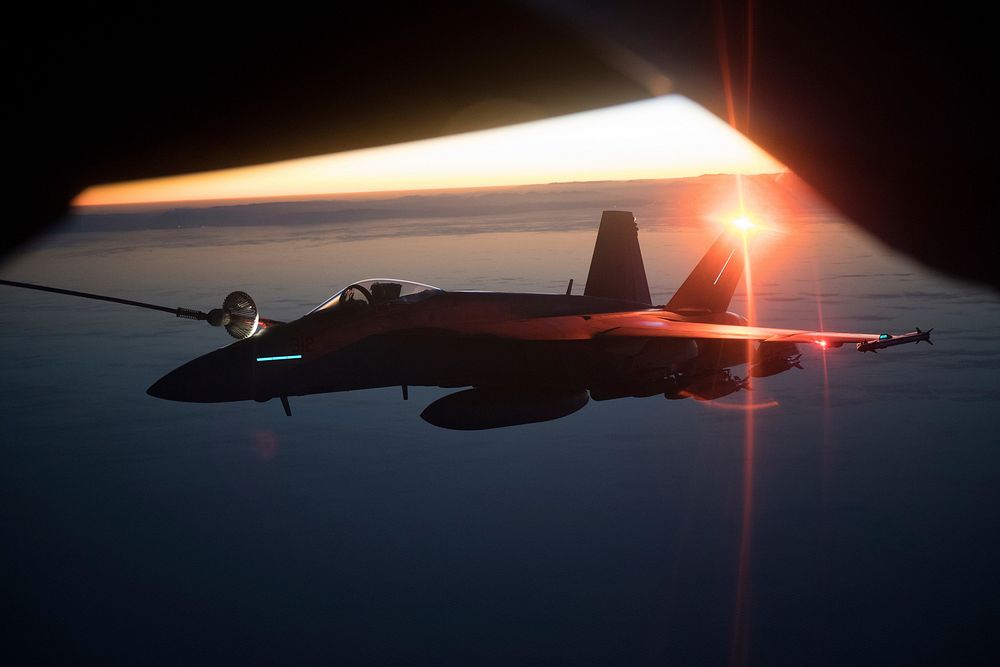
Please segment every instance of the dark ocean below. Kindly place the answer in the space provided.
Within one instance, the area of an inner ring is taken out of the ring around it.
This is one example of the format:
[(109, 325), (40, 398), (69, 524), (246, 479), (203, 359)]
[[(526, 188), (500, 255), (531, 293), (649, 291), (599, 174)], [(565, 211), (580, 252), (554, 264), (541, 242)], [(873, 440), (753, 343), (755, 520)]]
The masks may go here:
[[(396, 388), (294, 398), (289, 419), (277, 403), (185, 404), (151, 399), (144, 390), (169, 369), (230, 341), (223, 331), (155, 312), (0, 287), (0, 495), (5, 651), (26, 661), (126, 663), (567, 664), (965, 664), (1000, 660), (1000, 297), (986, 289), (945, 278), (891, 251), (815, 200), (765, 208), (778, 230), (761, 236), (752, 274), (758, 325), (875, 332), (934, 327), (934, 346), (904, 346), (865, 356), (850, 348), (805, 351), (803, 368), (754, 382), (753, 401), (775, 405), (753, 412), (753, 446), (748, 455), (742, 395), (713, 404), (652, 398), (595, 402), (563, 420), (484, 432), (446, 432), (420, 420), (421, 409), (450, 390), (412, 386), (408, 403)], [(351, 282), (370, 277), (407, 278), (443, 288), (562, 293), (571, 277), (582, 293), (602, 209), (634, 210), (654, 302), (664, 304), (711, 242), (719, 227), (695, 214), (707, 182), (583, 184), (464, 193), (79, 213), (0, 267), (0, 277), (208, 310), (235, 288), (250, 292), (266, 317), (292, 320)], [(747, 312), (742, 288), (730, 309)]]

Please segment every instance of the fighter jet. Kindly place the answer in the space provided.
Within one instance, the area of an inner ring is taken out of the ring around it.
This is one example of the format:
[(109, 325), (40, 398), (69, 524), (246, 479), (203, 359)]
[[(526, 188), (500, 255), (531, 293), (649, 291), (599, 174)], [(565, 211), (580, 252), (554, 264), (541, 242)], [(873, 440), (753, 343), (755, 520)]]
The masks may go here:
[[(642, 259), (635, 216), (629, 211), (604, 211), (583, 295), (572, 295), (572, 280), (564, 295), (445, 290), (425, 284), (396, 279), (366, 279), (348, 285), (297, 320), (287, 323), (261, 318), (251, 297), (243, 292), (230, 293), (221, 307), (207, 313), (10, 281), (0, 283), (150, 308), (223, 327), (238, 341), (192, 360), (165, 375), (147, 389), (150, 396), (176, 401), (219, 402), (280, 399), (286, 414), (291, 415), (289, 397), (399, 385), (405, 400), (411, 385), (462, 389), (430, 404), (421, 415), (427, 422), (443, 428), (476, 430), (545, 421), (567, 416), (593, 400), (662, 395), (668, 399), (714, 400), (750, 387), (749, 377), (763, 378), (800, 366), (798, 344), (814, 344), (825, 349), (855, 342), (860, 352), (929, 338), (929, 331), (900, 335), (792, 330), (749, 326), (745, 317), (727, 310), (744, 269), (746, 230), (737, 225), (724, 230), (666, 305), (653, 306)], [(748, 364), (747, 377), (735, 376), (733, 368)]]

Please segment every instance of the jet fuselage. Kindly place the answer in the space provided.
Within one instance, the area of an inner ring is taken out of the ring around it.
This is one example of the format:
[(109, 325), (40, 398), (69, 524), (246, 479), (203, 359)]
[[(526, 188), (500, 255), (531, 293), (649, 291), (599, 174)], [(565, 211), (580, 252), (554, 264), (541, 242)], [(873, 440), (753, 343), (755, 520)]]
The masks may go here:
[[(474, 333), (479, 326), (493, 322), (513, 322), (529, 330), (536, 318), (542, 327), (546, 318), (651, 310), (647, 304), (584, 296), (479, 292), (440, 292), (416, 303), (394, 302), (317, 310), (293, 322), (266, 329), (259, 334), (199, 357), (165, 376), (148, 390), (151, 395), (172, 400), (199, 402), (238, 401), (402, 385), (456, 387), (523, 387), (592, 390), (596, 398), (663, 393), (663, 378), (680, 370), (745, 363), (747, 345), (685, 339), (633, 339), (621, 338), (549, 341), (516, 340)], [(678, 320), (739, 324), (743, 319), (731, 313), (711, 315), (675, 315)]]

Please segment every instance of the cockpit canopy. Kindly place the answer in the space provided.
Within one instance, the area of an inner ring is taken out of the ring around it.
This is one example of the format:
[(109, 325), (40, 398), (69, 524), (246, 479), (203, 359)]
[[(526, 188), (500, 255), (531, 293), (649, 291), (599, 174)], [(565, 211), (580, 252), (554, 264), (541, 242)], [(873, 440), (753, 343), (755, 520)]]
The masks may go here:
[(440, 288), (409, 281), (393, 279), (369, 279), (348, 285), (318, 306), (311, 312), (315, 312), (335, 308), (347, 308), (373, 305), (378, 306), (390, 303), (414, 303), (444, 292)]

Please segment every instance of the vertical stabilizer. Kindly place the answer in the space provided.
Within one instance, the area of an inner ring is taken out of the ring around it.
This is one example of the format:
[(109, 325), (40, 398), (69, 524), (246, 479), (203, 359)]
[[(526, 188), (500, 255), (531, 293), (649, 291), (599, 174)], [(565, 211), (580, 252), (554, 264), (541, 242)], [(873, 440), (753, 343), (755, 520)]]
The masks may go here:
[(744, 267), (744, 240), (740, 232), (733, 230), (727, 230), (719, 237), (666, 305), (667, 311), (678, 312), (720, 313), (726, 311), (742, 275)]
[(651, 299), (638, 240), (636, 223), (633, 214), (627, 211), (604, 211), (602, 217), (584, 294), (586, 296), (612, 298), (651, 305)]

